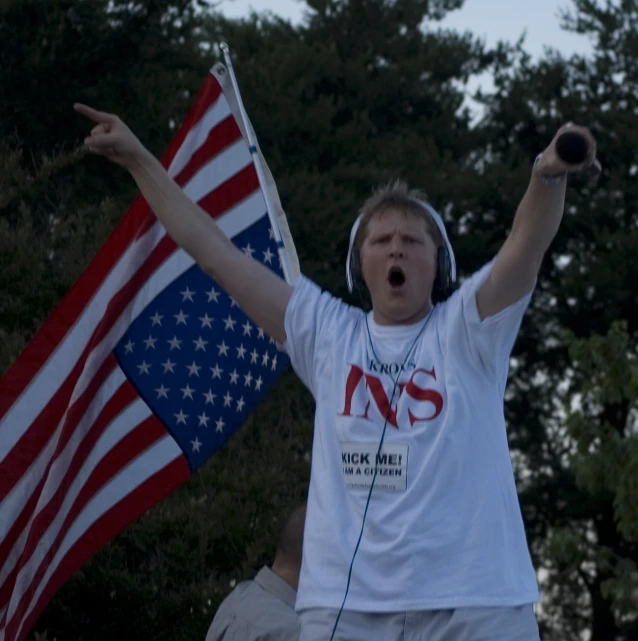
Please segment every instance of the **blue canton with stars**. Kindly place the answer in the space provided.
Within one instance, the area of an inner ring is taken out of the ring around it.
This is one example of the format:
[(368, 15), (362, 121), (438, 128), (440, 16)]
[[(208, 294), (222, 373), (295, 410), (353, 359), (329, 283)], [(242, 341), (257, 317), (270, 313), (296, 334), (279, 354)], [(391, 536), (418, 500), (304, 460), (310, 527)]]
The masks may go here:
[[(289, 363), (288, 356), (276, 348), (275, 342), (249, 320), (234, 301), (196, 264), (160, 293), (134, 321), (115, 349), (116, 358), (130, 382), (177, 442), (187, 459), (192, 472), (213, 455), (240, 426), (256, 407)], [(265, 216), (232, 240), (248, 255), (265, 264), (283, 276), (269, 219)]]

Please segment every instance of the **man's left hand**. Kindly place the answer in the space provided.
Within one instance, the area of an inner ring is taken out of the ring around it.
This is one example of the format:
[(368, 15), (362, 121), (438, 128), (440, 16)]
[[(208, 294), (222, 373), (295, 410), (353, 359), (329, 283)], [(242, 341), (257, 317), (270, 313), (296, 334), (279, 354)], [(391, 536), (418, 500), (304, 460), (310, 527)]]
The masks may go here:
[[(568, 173), (579, 173), (584, 172), (597, 165), (596, 154), (596, 142), (591, 132), (588, 128), (569, 123), (559, 129), (552, 141), (545, 151), (541, 154), (535, 166), (535, 172), (542, 176), (549, 177), (559, 176)], [(574, 133), (581, 136), (586, 140), (588, 152), (587, 157), (584, 162), (577, 164), (570, 164), (561, 159), (558, 155), (556, 149), (556, 142), (559, 137), (566, 132)]]

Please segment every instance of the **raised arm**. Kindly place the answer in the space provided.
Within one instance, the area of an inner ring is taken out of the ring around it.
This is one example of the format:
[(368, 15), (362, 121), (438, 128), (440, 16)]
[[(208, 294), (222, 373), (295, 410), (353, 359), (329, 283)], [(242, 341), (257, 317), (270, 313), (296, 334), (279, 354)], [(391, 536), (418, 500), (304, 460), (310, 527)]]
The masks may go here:
[(187, 197), (180, 187), (172, 180), (160, 163), (140, 142), (123, 122), (115, 115), (97, 111), (86, 106), (77, 104), (74, 109), (97, 123), (84, 143), (90, 151), (104, 156), (128, 169), (149, 205), (172, 239), (195, 259), (200, 267), (211, 276), (233, 297), (248, 316), (278, 342), (285, 343), (284, 316), (292, 291), (292, 287), (276, 274), (260, 263), (247, 256), (230, 241), (207, 213)]
[[(539, 271), (544, 255), (558, 230), (564, 211), (567, 174), (582, 171), (590, 167), (596, 159), (596, 143), (588, 129), (569, 125), (560, 129), (549, 146), (541, 155), (533, 170), (529, 186), (516, 212), (511, 232), (496, 257), (489, 275), (476, 293), (477, 309), (482, 319), (496, 314), (514, 303), (531, 290)], [(569, 131), (580, 134), (588, 140), (589, 155), (586, 161), (579, 165), (570, 165), (561, 160), (556, 152), (556, 140), (569, 126)]]

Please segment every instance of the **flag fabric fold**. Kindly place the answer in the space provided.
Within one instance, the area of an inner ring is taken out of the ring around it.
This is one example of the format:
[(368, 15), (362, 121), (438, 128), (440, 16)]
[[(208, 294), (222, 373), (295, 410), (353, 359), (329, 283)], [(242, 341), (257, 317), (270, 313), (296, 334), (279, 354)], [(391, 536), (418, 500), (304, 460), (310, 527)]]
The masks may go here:
[[(142, 197), (138, 197), (104, 246), (0, 382), (0, 641), (22, 641), (49, 600), (77, 569), (126, 526), (172, 492), (219, 449), (252, 412), (289, 363), (284, 352), (242, 313), (237, 304), (168, 237)], [(209, 214), (232, 241), (248, 255), (283, 275), (271, 220), (277, 225), (293, 281), (300, 272), (297, 256), (272, 176), (259, 153), (269, 198), (275, 209), (269, 213), (245, 136), (249, 123), (242, 122), (226, 66), (214, 66), (186, 119), (161, 161), (173, 179)]]

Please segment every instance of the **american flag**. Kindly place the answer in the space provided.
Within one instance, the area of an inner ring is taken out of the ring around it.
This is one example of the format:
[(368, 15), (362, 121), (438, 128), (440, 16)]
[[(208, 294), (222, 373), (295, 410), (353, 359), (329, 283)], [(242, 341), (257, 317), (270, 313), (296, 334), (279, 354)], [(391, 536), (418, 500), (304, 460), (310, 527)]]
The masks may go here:
[[(287, 358), (267, 335), (244, 315), (236, 303), (169, 238), (142, 198), (138, 198), (90, 265), (0, 382), (0, 641), (21, 641), (55, 593), (85, 561), (121, 530), (180, 485), (233, 435), (287, 366)], [(241, 132), (236, 97), (219, 64), (209, 75), (190, 112), (162, 161), (190, 198), (200, 204), (244, 252), (282, 274), (280, 256), (249, 146)], [(284, 235), (286, 254), (296, 263), (293, 243)], [(276, 225), (287, 226), (283, 212), (277, 211)]]

